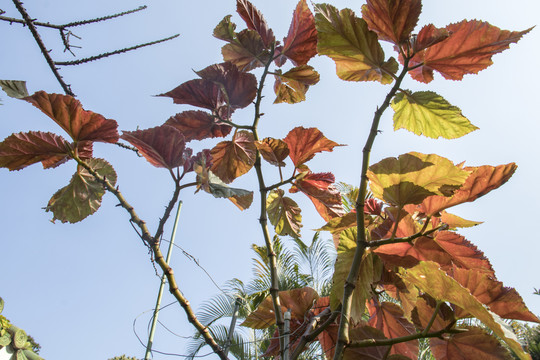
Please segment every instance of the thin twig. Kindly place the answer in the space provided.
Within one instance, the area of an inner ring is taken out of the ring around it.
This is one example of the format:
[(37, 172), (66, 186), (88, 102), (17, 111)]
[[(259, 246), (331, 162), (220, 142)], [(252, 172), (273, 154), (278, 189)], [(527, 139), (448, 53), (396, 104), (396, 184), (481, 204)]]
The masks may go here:
[(74, 22), (66, 23), (68, 24), (61, 25), (63, 28), (79, 26), (87, 24), (99, 22), (119, 17), (140, 11), (145, 10), (148, 6), (144, 5), (137, 8), (119, 13), (102, 17), (86, 20)]
[(285, 185), (294, 181), (300, 174), (299, 174), (295, 176), (292, 176), (288, 179), (275, 184), (267, 187), (265, 189), (267, 192), (280, 187), (283, 185)]
[(136, 153), (138, 155), (136, 156), (142, 157), (138, 149), (132, 146), (124, 144), (120, 142), (117, 142), (113, 144), (116, 145), (122, 148), (130, 150)]
[(54, 62), (55, 65), (63, 66), (67, 66), (78, 65), (89, 62), (108, 57), (114, 55), (123, 53), (138, 49), (144, 47), (152, 45), (171, 40), (179, 36), (179, 34), (175, 34), (175, 35), (165, 38), (150, 42), (136, 45), (134, 46), (105, 53), (90, 57), (77, 60), (69, 61), (64, 61)]
[(411, 242), (417, 238), (424, 236), (428, 236), (436, 232), (436, 231), (443, 230), (448, 227), (444, 225), (440, 226), (424, 232), (423, 230), (415, 234), (408, 237), (400, 238), (377, 240), (367, 241), (366, 243), (367, 247), (373, 248), (389, 244), (394, 244), (406, 242)]
[(68, 84), (66, 84), (60, 75), (54, 63), (39, 34), (30, 17), (24, 8), (19, 0), (12, 0), (25, 22), (32, 34), (49, 66), (51, 70), (60, 84), (62, 88), (67, 95), (75, 96)]

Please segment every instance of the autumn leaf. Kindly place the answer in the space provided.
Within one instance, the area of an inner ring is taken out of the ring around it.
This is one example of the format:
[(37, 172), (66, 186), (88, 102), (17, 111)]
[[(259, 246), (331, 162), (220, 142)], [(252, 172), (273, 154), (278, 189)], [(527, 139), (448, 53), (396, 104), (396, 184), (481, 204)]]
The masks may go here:
[[(371, 326), (383, 332), (386, 338), (390, 339), (412, 335), (416, 333), (415, 326), (406, 319), (402, 309), (396, 304), (389, 302), (379, 302), (371, 301), (367, 303), (370, 316), (368, 323)], [(408, 357), (412, 359), (418, 358), (418, 341), (416, 340), (396, 344), (392, 347), (391, 354), (400, 354)]]
[(270, 56), (269, 52), (265, 50), (264, 44), (261, 37), (255, 30), (245, 29), (236, 34), (236, 36), (230, 43), (223, 46), (221, 52), (225, 61), (232, 63), (244, 72), (263, 66), (270, 60)]
[(411, 92), (397, 94), (392, 101), (391, 105), (395, 112), (394, 117), (394, 130), (405, 129), (417, 135), (423, 135), (427, 137), (436, 139), (440, 137), (447, 139), (453, 139), (461, 137), (477, 129), (467, 118), (463, 116), (460, 109), (452, 105), (439, 95), (430, 91)]
[(0, 86), (8, 96), (13, 97), (11, 98), (21, 99), (29, 96), (26, 86), (26, 82), (18, 80), (0, 80)]
[(314, 18), (307, 4), (306, 0), (300, 0), (295, 9), (287, 37), (283, 41), (283, 47), (280, 53), (292, 61), (295, 66), (298, 66), (307, 64), (311, 58), (317, 54), (317, 32)]
[(511, 331), (507, 329), (506, 325), (499, 316), (491, 312), (480, 302), (465, 288), (439, 268), (437, 264), (433, 262), (421, 262), (416, 266), (406, 270), (401, 268), (400, 275), (404, 281), (411, 283), (417, 287), (422, 291), (428, 294), (436, 300), (444, 301), (452, 303), (462, 308), (484, 323), (488, 327), (512, 349), (519, 358), (525, 360), (530, 360), (530, 356), (524, 352), (515, 334)]
[(255, 162), (256, 152), (253, 136), (250, 132), (244, 131), (238, 131), (233, 137), (232, 141), (224, 141), (219, 143), (210, 151), (213, 159), (213, 164), (210, 170), (214, 173), (225, 183), (229, 183), (238, 177), (248, 172), (253, 166)]
[(362, 15), (370, 30), (375, 31), (378, 35), (379, 39), (388, 41), (397, 45), (407, 42), (417, 23), (422, 7), (421, 0), (368, 0), (366, 4), (362, 6)]
[(313, 158), (315, 154), (324, 151), (333, 151), (333, 148), (337, 146), (343, 146), (328, 139), (316, 128), (312, 128), (296, 127), (290, 131), (284, 141), (288, 145), (290, 153), (289, 155), (291, 159), (296, 167), (307, 162)]
[(321, 228), (315, 230), (320, 231), (329, 231), (332, 233), (337, 233), (341, 231), (352, 227), (356, 227), (357, 223), (357, 218), (356, 213), (351, 212), (341, 216), (332, 218)]
[(102, 115), (89, 111), (84, 110), (80, 102), (70, 95), (48, 94), (42, 90), (33, 95), (25, 98), (24, 99), (36, 107), (52, 119), (68, 133), (74, 141), (95, 141), (111, 143), (116, 143), (119, 138), (116, 121), (104, 118)]
[(421, 82), (428, 83), (433, 80), (433, 70), (439, 72), (445, 79), (454, 80), (461, 80), (465, 74), (476, 74), (492, 64), (492, 56), (509, 48), (510, 44), (518, 41), (533, 28), (522, 31), (514, 32), (500, 29), (486, 22), (475, 20), (469, 21), (465, 20), (459, 23), (449, 25), (445, 28), (451, 35), (445, 40), (437, 43), (415, 54), (409, 62), (409, 67), (414, 69), (409, 72), (414, 79)]
[(266, 138), (261, 141), (255, 141), (255, 145), (263, 158), (265, 160), (271, 164), (280, 167), (282, 167), (286, 165), (283, 160), (289, 155), (289, 151), (288, 146), (284, 141), (278, 139), (270, 138)]
[(172, 169), (183, 165), (186, 159), (184, 157), (185, 143), (185, 139), (181, 132), (174, 127), (166, 125), (143, 130), (131, 131), (124, 131), (122, 135), (122, 139), (127, 141), (137, 148), (139, 151), (153, 166), (158, 167)]
[(295, 181), (293, 188), (290, 189), (290, 192), (294, 192), (301, 191), (308, 196), (313, 203), (316, 209), (323, 219), (327, 221), (334, 217), (343, 215), (345, 212), (341, 200), (341, 196), (334, 184), (335, 178), (331, 173), (309, 173), (301, 179)]
[(280, 189), (277, 189), (270, 192), (266, 201), (266, 206), (270, 222), (275, 228), (276, 234), (283, 236), (288, 235), (295, 237), (300, 237), (300, 229), (302, 226), (301, 222), (302, 218), (300, 213), (301, 211), (296, 202), (288, 197), (284, 197), (284, 191)]
[(69, 143), (59, 135), (47, 132), (48, 133), (32, 131), (25, 133), (12, 134), (0, 143), (0, 167), (5, 167), (12, 171), (22, 169), (37, 162), (41, 162), (44, 169), (53, 168), (69, 160), (69, 151), (71, 147)]
[(482, 222), (473, 221), (464, 219), (456, 215), (449, 213), (445, 211), (441, 211), (441, 218), (432, 218), (432, 223), (438, 220), (448, 226), (449, 230), (454, 230), (457, 228), (464, 228), (473, 227), (482, 224)]
[(461, 327), (459, 328), (467, 331), (455, 334), (445, 335), (443, 339), (435, 338), (430, 339), (431, 350), (433, 355), (436, 359), (464, 359), (509, 360), (513, 359), (507, 349), (503, 347), (496, 337), (490, 335), (482, 329), (477, 327)]
[(398, 65), (394, 57), (385, 62), (384, 52), (378, 41), (376, 33), (369, 30), (365, 20), (357, 18), (352, 10), (346, 9), (339, 11), (333, 6), (326, 4), (318, 4), (315, 8), (316, 12), (315, 19), (318, 36), (318, 54), (327, 55), (335, 61), (337, 74), (341, 79), (349, 81), (376, 81), (386, 84), (393, 82), (393, 75), (398, 71)]
[[(360, 264), (359, 276), (356, 282), (352, 297), (352, 302), (350, 316), (353, 320), (357, 322), (361, 320), (366, 308), (366, 302), (372, 295), (372, 284), (380, 280), (383, 266), (378, 256), (369, 250), (364, 252), (363, 258)], [(330, 297), (331, 308), (335, 310), (342, 300), (345, 283), (352, 265), (356, 249), (357, 233), (356, 228), (350, 228), (341, 232), (338, 250), (338, 254), (335, 266)]]
[[(49, 201), (45, 211), (53, 212), (53, 220), (59, 220), (63, 222), (75, 223), (80, 221), (97, 211), (101, 204), (102, 198), (105, 192), (104, 186), (99, 182), (85, 169), (79, 166), (77, 171), (73, 176), (69, 184), (55, 193)], [(102, 159), (90, 159), (86, 162), (95, 172), (107, 180), (113, 187), (116, 183), (117, 175), (113, 168), (109, 163)]]
[(371, 166), (366, 174), (370, 181), (370, 186), (373, 196), (401, 208), (408, 204), (418, 204), (431, 195), (451, 196), (465, 181), (471, 172), (455, 165), (449, 160), (434, 154), (428, 155), (412, 152), (401, 155), (397, 158), (387, 158)]
[(275, 71), (275, 80), (274, 90), (276, 94), (276, 99), (273, 103), (280, 103), (285, 102), (291, 104), (297, 103), (306, 100), (305, 96), (309, 86), (314, 85), (319, 82), (319, 74), (311, 66), (305, 65), (301, 65), (283, 73), (279, 69)]
[(211, 114), (203, 111), (185, 111), (175, 115), (167, 120), (165, 124), (173, 127), (180, 131), (184, 136), (186, 142), (193, 140), (202, 140), (207, 138), (224, 137), (228, 135), (232, 128), (230, 125), (218, 122)]
[(456, 205), (467, 202), (471, 202), (497, 188), (504, 184), (514, 173), (517, 168), (516, 163), (510, 163), (505, 165), (493, 166), (486, 165), (478, 167), (465, 167), (464, 170), (471, 172), (464, 183), (451, 197), (437, 196), (433, 196), (427, 197), (419, 206), (409, 206), (405, 209), (411, 213), (418, 212), (429, 216), (438, 214), (441, 211)]
[(450, 36), (450, 34), (447, 29), (443, 28), (436, 28), (433, 24), (429, 24), (422, 27), (422, 28), (414, 40), (413, 38), (412, 42), (413, 50), (412, 48), (413, 53), (417, 53), (444, 40)]
[[(492, 274), (481, 271), (477, 269), (464, 269), (454, 266), (451, 272), (452, 277), (464, 287), (470, 290), (473, 296), (488, 307), (493, 312), (505, 319), (512, 319), (535, 322), (539, 323), (540, 321), (538, 317), (529, 311), (522, 298), (514, 288), (505, 287), (502, 282), (496, 280)], [(459, 318), (467, 316), (467, 313), (458, 309), (455, 314)]]
[(273, 32), (268, 26), (263, 16), (260, 11), (255, 8), (249, 1), (245, 0), (237, 0), (237, 12), (246, 23), (248, 29), (254, 30), (260, 35), (263, 42), (267, 49), (275, 39)]

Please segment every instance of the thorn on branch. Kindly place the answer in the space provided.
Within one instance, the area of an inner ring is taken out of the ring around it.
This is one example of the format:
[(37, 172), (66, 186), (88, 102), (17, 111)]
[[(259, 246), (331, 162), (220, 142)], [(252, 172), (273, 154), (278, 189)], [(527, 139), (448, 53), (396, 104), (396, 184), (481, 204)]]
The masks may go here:
[(118, 17), (119, 17), (140, 11), (145, 10), (148, 6), (144, 5), (137, 8), (119, 13), (114, 14), (102, 17), (86, 20), (68, 23), (60, 26), (65, 28), (70, 27), (83, 25), (93, 23), (104, 21)]

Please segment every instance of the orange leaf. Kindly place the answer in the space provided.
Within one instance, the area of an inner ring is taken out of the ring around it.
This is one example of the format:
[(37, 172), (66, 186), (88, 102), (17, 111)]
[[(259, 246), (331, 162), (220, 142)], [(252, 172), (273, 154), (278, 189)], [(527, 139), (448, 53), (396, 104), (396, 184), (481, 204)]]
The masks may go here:
[(284, 44), (281, 53), (291, 60), (295, 66), (303, 65), (307, 64), (310, 59), (317, 54), (317, 32), (313, 15), (308, 6), (306, 0), (300, 0), (297, 5), (293, 14), (293, 18), (289, 30), (287, 37), (283, 41)]
[(343, 146), (328, 139), (316, 128), (309, 128), (297, 127), (290, 131), (284, 141), (288, 145), (290, 153), (289, 155), (296, 167), (312, 159), (316, 153), (324, 151), (333, 151), (333, 148), (337, 146)]
[(71, 96), (67, 95), (53, 94), (49, 94), (43, 91), (39, 91), (33, 95), (23, 99), (32, 104), (52, 119), (66, 131), (74, 141), (97, 141), (111, 143), (116, 143), (119, 138), (116, 121), (104, 118), (102, 115), (89, 111), (84, 110), (80, 102)]
[(421, 0), (368, 0), (366, 5), (362, 6), (362, 15), (367, 24), (370, 29), (378, 34), (379, 39), (388, 41), (397, 45), (406, 42), (417, 23), (422, 7)]
[(419, 66), (410, 72), (411, 76), (417, 81), (428, 83), (433, 80), (433, 70), (438, 71), (445, 79), (456, 80), (461, 80), (465, 74), (475, 74), (491, 65), (493, 55), (508, 49), (510, 44), (519, 41), (523, 35), (529, 32), (533, 28), (518, 32), (503, 30), (486, 22), (474, 20), (470, 21), (465, 20), (459, 23), (448, 25), (446, 28), (451, 35), (445, 40), (415, 54), (409, 63), (409, 67)]
[(165, 124), (173, 127), (180, 131), (184, 135), (186, 142), (193, 140), (202, 140), (207, 138), (224, 137), (230, 133), (232, 127), (230, 125), (217, 122), (215, 118), (209, 113), (202, 111), (185, 111), (175, 115), (167, 120)]
[(289, 155), (289, 151), (287, 143), (281, 140), (267, 137), (261, 141), (256, 141), (255, 145), (261, 154), (264, 159), (271, 164), (277, 166), (282, 167), (286, 165), (283, 160)]
[(248, 172), (254, 166), (256, 155), (256, 148), (254, 142), (253, 136), (250, 132), (244, 131), (240, 131), (236, 133), (231, 141), (224, 141), (217, 144), (211, 151), (213, 162), (211, 169), (224, 183), (229, 183), (238, 177)]

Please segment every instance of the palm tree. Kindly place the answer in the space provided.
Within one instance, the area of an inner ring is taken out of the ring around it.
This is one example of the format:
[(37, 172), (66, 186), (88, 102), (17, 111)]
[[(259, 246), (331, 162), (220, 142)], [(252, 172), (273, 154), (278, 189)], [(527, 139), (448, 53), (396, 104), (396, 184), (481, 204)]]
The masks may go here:
[[(253, 259), (253, 278), (245, 284), (240, 279), (233, 279), (227, 282), (223, 289), (223, 293), (219, 294), (203, 304), (198, 312), (199, 320), (207, 326), (209, 330), (219, 343), (228, 348), (231, 355), (240, 360), (246, 360), (259, 359), (266, 350), (275, 331), (274, 325), (263, 331), (239, 326), (235, 328), (229, 343), (229, 327), (235, 308), (235, 303), (239, 302), (237, 317), (239, 323), (255, 310), (262, 301), (269, 295), (270, 281), (270, 271), (268, 265), (267, 248), (263, 246), (251, 245), (256, 255)], [(316, 290), (321, 297), (329, 294), (331, 286), (331, 279), (336, 255), (336, 251), (332, 241), (323, 239), (316, 232), (309, 247), (297, 238), (290, 242), (291, 249), (283, 245), (283, 239), (274, 236), (274, 250), (276, 254), (278, 279), (280, 291), (289, 290), (309, 286)], [(186, 348), (190, 355), (187, 359), (193, 359), (206, 344), (197, 332)], [(318, 343), (314, 343), (302, 355), (299, 359), (306, 359), (324, 358)]]

